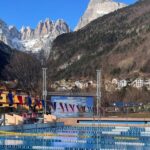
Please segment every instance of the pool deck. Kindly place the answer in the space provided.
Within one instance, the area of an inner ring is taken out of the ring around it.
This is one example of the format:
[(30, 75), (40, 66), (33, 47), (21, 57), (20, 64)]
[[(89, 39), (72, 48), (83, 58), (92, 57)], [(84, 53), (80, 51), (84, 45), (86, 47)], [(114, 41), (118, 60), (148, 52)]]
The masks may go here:
[(126, 126), (133, 127), (150, 127), (150, 124), (133, 124), (127, 123), (123, 124), (107, 123), (97, 124), (93, 123), (89, 124), (81, 124), (77, 122), (80, 121), (88, 121), (92, 120), (105, 121), (126, 121), (124, 122), (133, 121), (131, 122), (135, 121), (150, 122), (150, 119), (148, 118), (124, 118), (112, 117), (108, 117), (106, 118), (57, 118), (57, 121), (52, 123), (45, 123), (31, 124), (17, 125), (1, 126), (0, 127), (0, 131), (7, 131), (24, 130), (29, 129), (46, 128), (50, 128), (56, 126), (65, 126), (63, 125), (70, 126), (77, 126), (90, 127), (88, 126), (97, 127), (106, 127), (117, 126), (128, 127)]
[(112, 117), (104, 118), (106, 117), (101, 118), (97, 118), (98, 117), (94, 118), (61, 118), (57, 119), (58, 122), (62, 122), (65, 124), (63, 125), (76, 126), (94, 126), (92, 125), (97, 126), (115, 126), (113, 125), (118, 126), (133, 126), (144, 127), (142, 126), (146, 127), (150, 127), (150, 124), (103, 124), (97, 125), (93, 123), (89, 124), (79, 124), (78, 121), (81, 120), (79, 121), (95, 120), (110, 121), (137, 121), (150, 122), (150, 119), (148, 118), (124, 118)]
[(14, 125), (0, 126), (0, 131), (13, 131), (22, 130), (20, 131), (29, 130), (41, 128), (50, 128), (56, 126), (62, 126), (65, 124), (61, 123), (39, 123), (37, 124), (28, 124), (18, 125)]

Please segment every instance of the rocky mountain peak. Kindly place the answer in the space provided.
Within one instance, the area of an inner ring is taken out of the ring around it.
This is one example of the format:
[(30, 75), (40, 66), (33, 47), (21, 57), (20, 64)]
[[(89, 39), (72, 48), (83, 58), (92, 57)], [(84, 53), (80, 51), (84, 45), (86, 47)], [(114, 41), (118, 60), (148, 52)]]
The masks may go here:
[(15, 38), (20, 39), (21, 38), (21, 34), (17, 29), (15, 26), (9, 26), (9, 30), (10, 38), (14, 39)]
[(49, 25), (53, 23), (48, 17), (47, 19), (46, 17), (45, 22), (48, 26), (49, 23)]
[(84, 14), (80, 19), (78, 24), (75, 29), (76, 30), (78, 30), (85, 26), (92, 21), (98, 18), (99, 17), (100, 17), (114, 11), (124, 7), (127, 6), (126, 4), (115, 2), (112, 0), (90, 0), (89, 4)]
[(0, 20), (0, 41), (2, 41), (6, 44), (11, 44), (11, 43), (9, 39), (10, 38), (6, 38), (9, 37), (9, 29), (6, 23), (2, 20)]
[(59, 19), (55, 22), (55, 26), (54, 24), (56, 30), (60, 32), (61, 33), (65, 32), (63, 33), (67, 32), (65, 31), (70, 32), (70, 28), (68, 28), (68, 26), (63, 19)]
[(3, 34), (9, 32), (9, 30), (6, 23), (4, 21), (0, 20), (0, 34)]
[(99, 3), (108, 2), (112, 2), (114, 0), (90, 0), (90, 3), (96, 3), (94, 4)]
[(20, 30), (21, 34), (23, 31), (24, 33), (26, 29), (23, 25)]
[[(57, 38), (54, 42), (48, 64), (49, 68), (49, 73), (52, 79), (58, 80), (63, 79), (84, 78), (86, 77), (95, 79), (95, 72), (97, 68), (101, 68), (105, 77), (111, 79), (112, 77), (126, 79), (131, 77), (135, 78), (139, 76), (143, 77), (150, 76), (150, 25), (150, 0), (142, 0), (130, 6), (120, 10), (115, 11), (109, 14), (104, 17), (100, 17), (95, 20), (89, 24), (84, 28), (78, 32), (74, 32), (71, 34), (66, 34)], [(114, 7), (119, 5), (117, 3), (113, 3)], [(100, 11), (98, 8), (92, 11)], [(90, 6), (91, 9), (95, 9), (94, 8)], [(96, 3), (96, 0), (92, 1)]]
[(4, 21), (0, 19), (0, 28), (7, 26), (7, 25)]
[(40, 21), (36, 27), (37, 28), (33, 29), (29, 26), (25, 27), (23, 25), (19, 32), (15, 26), (7, 26), (7, 25), (4, 21), (0, 20), (0, 40), (4, 42), (4, 43), (8, 45), (12, 48), (16, 48), (20, 50), (27, 51), (31, 51), (36, 53), (40, 51), (41, 50), (45, 50), (48, 55), (51, 47), (51, 45), (52, 41), (59, 35), (63, 33), (67, 33), (70, 32), (69, 26), (64, 21), (60, 19), (55, 22), (51, 21), (48, 17), (45, 21)]

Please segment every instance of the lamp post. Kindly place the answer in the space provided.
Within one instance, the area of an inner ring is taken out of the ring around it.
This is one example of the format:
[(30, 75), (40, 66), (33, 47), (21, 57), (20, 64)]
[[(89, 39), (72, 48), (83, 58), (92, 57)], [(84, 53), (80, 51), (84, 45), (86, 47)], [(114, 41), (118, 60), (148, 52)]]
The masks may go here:
[[(101, 110), (100, 112), (101, 106), (101, 70), (97, 70), (97, 92), (96, 93), (97, 99), (96, 103), (97, 101), (96, 105), (97, 103), (97, 114), (96, 114), (98, 118), (98, 127), (100, 125), (99, 122), (100, 124)], [(96, 145), (97, 149), (100, 149), (100, 144), (99, 143), (101, 140), (101, 134), (96, 133), (97, 138), (96, 139)]]
[(42, 68), (43, 76), (43, 90), (42, 94), (44, 102), (45, 102), (45, 107), (44, 112), (46, 115), (46, 109), (47, 105), (46, 107), (47, 103), (46, 105), (47, 93), (47, 75), (46, 71), (47, 73), (47, 68)]
[(101, 102), (101, 70), (97, 70), (97, 94), (96, 92), (97, 98), (97, 117), (100, 117), (101, 116), (100, 112)]

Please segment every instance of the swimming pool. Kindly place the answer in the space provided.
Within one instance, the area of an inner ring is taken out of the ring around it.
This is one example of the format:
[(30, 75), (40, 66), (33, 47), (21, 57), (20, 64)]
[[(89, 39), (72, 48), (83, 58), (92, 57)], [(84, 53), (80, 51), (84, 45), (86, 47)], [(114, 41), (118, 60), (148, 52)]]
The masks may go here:
[(141, 125), (150, 124), (150, 121), (139, 121), (125, 120), (117, 121), (119, 120), (112, 120), (114, 121), (110, 120), (77, 120), (77, 123), (82, 124), (104, 124), (119, 125), (125, 124), (130, 125)]
[(64, 126), (59, 126), (61, 127), (44, 128), (28, 130), (23, 131), (23, 132), (19, 129), (15, 135), (15, 131), (10, 135), (4, 135), (4, 134), (0, 136), (0, 149), (3, 150), (30, 150), (34, 149), (39, 150), (121, 150), (149, 150), (150, 148), (150, 127), (121, 127), (117, 126), (111, 127), (94, 127)]

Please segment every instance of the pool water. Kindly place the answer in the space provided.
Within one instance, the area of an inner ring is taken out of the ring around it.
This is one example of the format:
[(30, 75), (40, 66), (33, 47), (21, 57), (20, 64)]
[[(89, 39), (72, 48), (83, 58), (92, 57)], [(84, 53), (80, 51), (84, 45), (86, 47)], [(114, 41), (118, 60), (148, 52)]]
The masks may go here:
[[(15, 134), (10, 136), (6, 135), (1, 135), (0, 138), (0, 150), (33, 150), (31, 149), (40, 150), (150, 150), (150, 127), (121, 127), (117, 126), (111, 127), (91, 127), (63, 126), (59, 126), (61, 127), (44, 128), (38, 129), (26, 130), (23, 132), (18, 130), (17, 132), (22, 133), (21, 135)], [(49, 135), (52, 134), (52, 136)]]
[(133, 125), (137, 124), (135, 125), (141, 125), (150, 124), (150, 121), (133, 121), (129, 120), (127, 121), (123, 120), (119, 121), (118, 120), (114, 121), (115, 120), (111, 121), (113, 120), (78, 120), (78, 123), (81, 124), (111, 124), (118, 125), (125, 124), (129, 125), (127, 124), (132, 125), (133, 123)]

